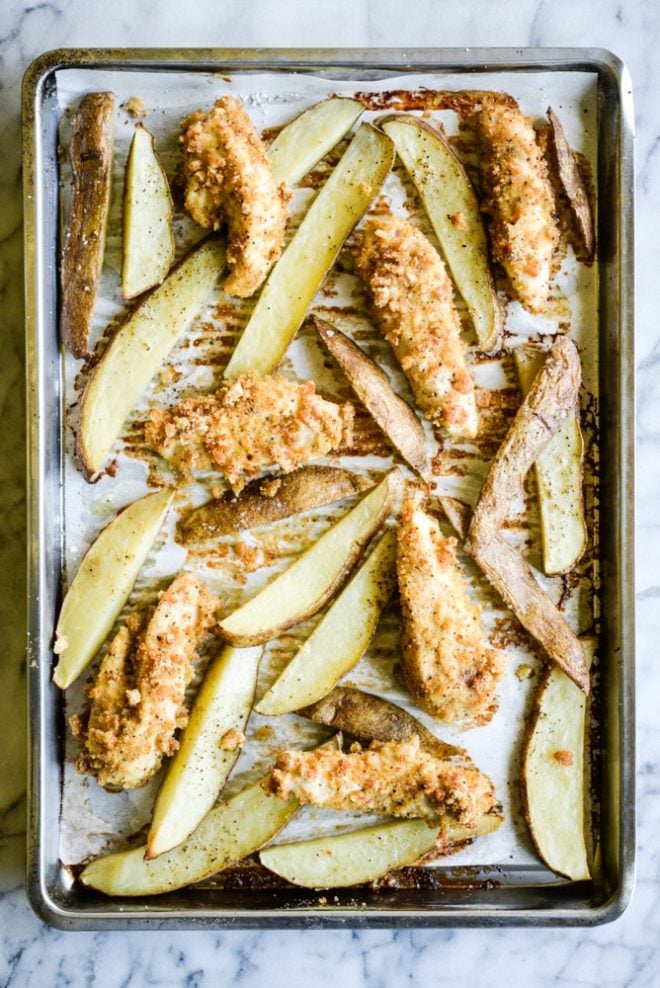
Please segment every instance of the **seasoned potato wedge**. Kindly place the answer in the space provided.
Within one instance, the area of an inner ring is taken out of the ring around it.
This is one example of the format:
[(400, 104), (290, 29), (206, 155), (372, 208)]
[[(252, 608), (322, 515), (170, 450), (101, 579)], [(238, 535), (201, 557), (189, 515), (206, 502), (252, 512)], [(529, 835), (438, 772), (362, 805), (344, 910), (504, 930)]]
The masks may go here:
[(389, 513), (400, 484), (400, 474), (392, 470), (379, 485), (365, 495), (354, 508), (341, 518), (283, 572), (277, 576), (252, 598), (218, 624), (219, 633), (229, 642), (236, 645), (251, 645), (263, 643), (315, 613), (326, 603), (345, 581), (369, 540)]
[(156, 151), (154, 136), (139, 122), (132, 140), (125, 173), (123, 227), (122, 293), (125, 299), (130, 299), (161, 283), (169, 271), (174, 255), (174, 239), (172, 230), (173, 204), (168, 181)]
[[(586, 697), (560, 669), (554, 668), (548, 670), (539, 687), (523, 754), (522, 773), (522, 789), (526, 820), (537, 851), (549, 868), (573, 880), (585, 880), (590, 877), (586, 841), (585, 727), (587, 704)], [(590, 667), (595, 648), (595, 640), (582, 639), (586, 661)]]
[(265, 715), (278, 715), (293, 711), (322, 697), (332, 689), (343, 675), (356, 665), (366, 650), (372, 638), (382, 611), (391, 596), (395, 583), (396, 535), (389, 530), (382, 537), (280, 676), (255, 707), (258, 713)]
[(394, 392), (386, 375), (366, 353), (337, 327), (314, 317), (314, 324), (325, 345), (343, 370), (353, 389), (381, 429), (408, 464), (424, 478), (428, 473), (429, 467), (424, 430), (410, 406)]
[(86, 94), (73, 118), (70, 148), (70, 157), (73, 175), (70, 209), (64, 236), (61, 265), (61, 295), (60, 332), (62, 340), (76, 357), (81, 358), (88, 354), (93, 313), (103, 262), (112, 177), (114, 95), (108, 92)]
[[(586, 547), (587, 533), (584, 515), (583, 482), (583, 467), (584, 445), (576, 413), (572, 411), (534, 464), (540, 515), (544, 573), (551, 575), (567, 573), (579, 561)], [(546, 356), (542, 351), (519, 347), (513, 351), (521, 391), (526, 396)]]
[(316, 703), (298, 710), (298, 713), (318, 723), (346, 733), (367, 744), (374, 740), (385, 742), (392, 741), (404, 741), (417, 734), (423, 748), (442, 759), (459, 758), (464, 761), (469, 759), (465, 751), (442, 741), (433, 734), (418, 720), (402, 708), (379, 696), (365, 692), (353, 687), (337, 686)]
[(397, 152), (418, 192), (435, 232), (455, 283), (468, 308), (481, 349), (488, 351), (496, 347), (502, 331), (502, 314), (495, 290), (490, 265), (487, 240), (480, 207), (474, 188), (462, 165), (442, 132), (416, 116), (392, 115), (380, 119), (377, 124), (392, 138)]
[(168, 765), (166, 773), (156, 798), (147, 844), (147, 858), (154, 858), (179, 844), (190, 835), (213, 805), (238, 757), (244, 738), (243, 733), (254, 701), (261, 648), (238, 649), (228, 646), (211, 662), (195, 698), (188, 723), (180, 739), (180, 746)]
[(225, 371), (227, 377), (234, 378), (252, 371), (261, 374), (271, 373), (278, 365), (301, 324), (311, 303), (345, 240), (373, 201), (393, 163), (394, 149), (389, 137), (367, 124), (362, 124), (341, 159), (316, 197), (286, 249), (272, 270), (243, 333)]
[(295, 185), (343, 138), (364, 111), (364, 105), (356, 99), (337, 96), (332, 96), (317, 103), (303, 112), (281, 130), (268, 149), (268, 155), (276, 181)]
[(85, 668), (97, 653), (130, 593), (139, 572), (158, 532), (174, 496), (174, 491), (165, 490), (144, 497), (124, 509), (99, 535), (86, 554), (64, 600), (57, 624), (54, 650), (59, 658), (53, 677), (55, 683), (63, 689), (69, 686)]
[(569, 204), (574, 223), (575, 233), (577, 239), (576, 252), (581, 260), (592, 262), (595, 251), (595, 241), (593, 217), (588, 194), (574, 154), (565, 136), (561, 123), (552, 108), (548, 108), (550, 144), (554, 154), (558, 177), (563, 191)]
[(288, 474), (271, 475), (250, 481), (236, 497), (228, 491), (223, 497), (209, 501), (180, 520), (177, 527), (177, 540), (184, 546), (263, 525), (346, 498), (364, 490), (369, 484), (368, 479), (340, 468), (313, 465), (300, 468)]
[(133, 311), (114, 337), (91, 375), (81, 399), (80, 420), (77, 438), (77, 454), (87, 479), (92, 480), (97, 477), (127, 417), (174, 345), (200, 309), (220, 278), (225, 266), (225, 249), (220, 241), (210, 238), (194, 249), (173, 269), (163, 283), (152, 291)]
[(385, 823), (335, 836), (265, 848), (259, 855), (262, 865), (293, 884), (316, 889), (353, 886), (373, 881), (391, 871), (412, 864), (434, 850), (439, 837), (443, 846), (448, 849), (452, 845), (492, 832), (502, 823), (502, 817), (497, 814), (485, 814), (476, 829), (469, 829), (448, 819), (439, 830), (422, 820), (408, 820)]
[(81, 883), (112, 896), (138, 896), (164, 893), (200, 881), (257, 850), (273, 837), (291, 818), (300, 806), (295, 798), (284, 801), (267, 796), (258, 781), (227, 801), (221, 803), (209, 812), (196, 829), (182, 844), (152, 860), (145, 859), (146, 845), (100, 857), (85, 867), (80, 876)]

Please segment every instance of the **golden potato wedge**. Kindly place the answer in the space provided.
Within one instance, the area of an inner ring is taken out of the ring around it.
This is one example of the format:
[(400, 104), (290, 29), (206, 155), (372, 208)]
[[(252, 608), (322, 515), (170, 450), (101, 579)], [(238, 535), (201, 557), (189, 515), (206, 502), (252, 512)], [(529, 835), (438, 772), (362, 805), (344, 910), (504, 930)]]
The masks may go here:
[(61, 264), (61, 293), (60, 332), (62, 340), (76, 358), (88, 356), (93, 314), (103, 262), (112, 177), (114, 96), (111, 92), (88, 93), (83, 99), (73, 119), (70, 149), (70, 157), (73, 175), (70, 209), (64, 236)]
[(336, 167), (314, 200), (289, 244), (272, 270), (243, 333), (225, 370), (225, 377), (234, 378), (252, 371), (263, 375), (274, 371), (299, 328), (313, 299), (346, 239), (373, 201), (393, 163), (394, 149), (389, 137), (367, 124), (362, 124)]
[(209, 812), (196, 829), (182, 844), (152, 860), (145, 859), (146, 845), (100, 857), (85, 867), (80, 876), (81, 883), (112, 896), (136, 896), (160, 894), (198, 882), (254, 852), (275, 836), (297, 811), (299, 805), (295, 797), (285, 801), (267, 796), (258, 781), (226, 801), (221, 803)]
[(175, 247), (172, 226), (174, 208), (168, 180), (156, 152), (155, 138), (142, 124), (137, 123), (132, 141), (126, 168), (124, 189), (123, 234), (122, 294), (125, 299), (130, 299), (161, 283), (167, 274), (173, 260)]
[(410, 407), (392, 388), (386, 375), (368, 355), (336, 326), (314, 316), (314, 324), (325, 345), (343, 370), (353, 389), (383, 432), (408, 464), (423, 477), (428, 476), (429, 464), (424, 431), (416, 415)]
[(283, 572), (277, 576), (252, 598), (219, 623), (218, 630), (224, 639), (235, 645), (253, 645), (265, 642), (317, 612), (332, 596), (346, 580), (369, 540), (380, 526), (392, 507), (401, 479), (397, 471), (391, 471), (379, 485), (365, 495), (356, 506), (330, 528)]
[(250, 481), (236, 497), (230, 491), (220, 498), (212, 500), (191, 512), (179, 521), (177, 528), (177, 540), (184, 546), (263, 525), (349, 497), (371, 485), (368, 479), (340, 468), (313, 465), (300, 468), (288, 474), (269, 475)]
[[(586, 697), (560, 669), (552, 668), (547, 671), (539, 687), (523, 753), (522, 766), (522, 792), (525, 815), (534, 844), (539, 855), (549, 868), (575, 881), (590, 879), (586, 838), (586, 822), (585, 803), (587, 786), (585, 782)], [(595, 640), (583, 639), (586, 664), (591, 665), (595, 649)]]
[(500, 814), (485, 814), (476, 829), (467, 828), (447, 819), (441, 828), (430, 827), (426, 821), (414, 819), (385, 823), (335, 836), (269, 847), (259, 852), (260, 861), (267, 868), (293, 884), (309, 888), (319, 889), (354, 886), (373, 881), (389, 872), (412, 864), (434, 850), (439, 839), (446, 850), (452, 845), (492, 832), (502, 823)]
[(592, 262), (595, 252), (595, 240), (593, 216), (588, 194), (574, 154), (566, 138), (560, 120), (550, 106), (547, 111), (549, 126), (550, 145), (554, 154), (558, 178), (569, 205), (574, 225), (574, 230), (577, 241), (576, 252), (580, 259), (588, 263)]
[[(583, 467), (584, 445), (576, 412), (571, 412), (545, 449), (538, 457), (534, 465), (540, 516), (543, 562), (543, 570), (548, 575), (565, 574), (576, 565), (586, 548), (587, 534), (584, 512), (583, 485)], [(537, 349), (519, 347), (514, 350), (514, 358), (519, 381), (523, 395), (527, 394), (545, 359), (545, 354)]]
[(237, 649), (229, 645), (210, 664), (195, 698), (187, 726), (180, 738), (180, 746), (169, 764), (155, 801), (152, 820), (147, 842), (146, 858), (154, 858), (179, 844), (190, 835), (213, 805), (238, 757), (244, 740), (243, 732), (253, 705), (262, 648)]
[(97, 653), (129, 595), (141, 568), (165, 517), (174, 495), (174, 491), (164, 490), (146, 496), (128, 506), (101, 532), (86, 554), (64, 600), (56, 627), (54, 651), (60, 657), (53, 676), (54, 682), (63, 689), (69, 686), (86, 667)]
[(225, 267), (225, 249), (220, 241), (210, 237), (190, 252), (170, 273), (163, 283), (152, 291), (133, 311), (114, 337), (91, 375), (81, 399), (80, 418), (76, 447), (77, 455), (87, 481), (97, 477), (127, 417), (174, 345), (199, 311), (217, 283)]
[(282, 673), (256, 706), (257, 713), (270, 716), (287, 713), (318, 700), (331, 690), (343, 675), (356, 665), (366, 650), (375, 632), (379, 618), (393, 591), (395, 584), (396, 535), (389, 530), (382, 537)]
[(332, 96), (317, 103), (303, 112), (281, 130), (268, 149), (268, 154), (275, 179), (294, 186), (343, 138), (364, 111), (364, 104), (352, 98)]
[(365, 692), (353, 687), (337, 686), (319, 701), (297, 710), (298, 714), (308, 717), (315, 722), (346, 733), (367, 745), (374, 740), (383, 741), (404, 741), (417, 734), (423, 748), (441, 759), (457, 758), (463, 761), (470, 761), (465, 750), (441, 741), (418, 720), (402, 708), (379, 696)]
[(496, 348), (503, 329), (502, 311), (495, 291), (489, 258), (488, 245), (480, 207), (474, 188), (461, 163), (442, 132), (418, 117), (406, 115), (389, 115), (376, 122), (393, 140), (397, 152), (418, 192), (434, 230), (456, 286), (467, 306), (481, 349), (488, 351)]

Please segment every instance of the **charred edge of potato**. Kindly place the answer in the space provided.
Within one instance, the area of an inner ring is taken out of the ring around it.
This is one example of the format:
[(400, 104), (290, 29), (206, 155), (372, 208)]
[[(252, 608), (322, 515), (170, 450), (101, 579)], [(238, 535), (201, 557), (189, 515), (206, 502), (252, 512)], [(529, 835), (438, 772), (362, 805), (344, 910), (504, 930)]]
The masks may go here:
[(324, 466), (307, 466), (286, 474), (276, 474), (258, 478), (248, 483), (236, 498), (230, 492), (199, 507), (178, 522), (176, 538), (181, 545), (189, 545), (263, 525), (352, 496), (372, 486), (368, 479), (340, 468)]
[(574, 153), (567, 140), (561, 122), (550, 106), (547, 111), (549, 123), (548, 133), (550, 140), (549, 142), (560, 187), (568, 202), (570, 215), (572, 222), (575, 251), (578, 258), (588, 264), (593, 263), (596, 247), (593, 214), (587, 188)]
[(412, 409), (393, 389), (386, 375), (374, 360), (365, 353), (355, 342), (334, 326), (314, 316), (313, 321), (318, 333), (331, 354), (340, 366), (357, 396), (365, 406), (379, 427), (406, 462), (423, 478), (428, 478), (429, 467), (424, 430)]
[(361, 742), (382, 741), (404, 741), (414, 735), (418, 736), (423, 748), (440, 759), (459, 758), (464, 761), (469, 761), (467, 753), (462, 749), (446, 743), (438, 738), (413, 716), (402, 708), (383, 698), (352, 687), (338, 686), (316, 703), (300, 709), (297, 713), (325, 726), (347, 733)]
[(82, 100), (73, 119), (70, 149), (70, 157), (73, 175), (70, 210), (64, 237), (61, 262), (61, 284), (62, 298), (60, 318), (60, 332), (62, 340), (77, 359), (88, 356), (93, 314), (103, 262), (107, 221), (109, 211), (112, 171), (114, 95), (109, 92), (87, 94)]

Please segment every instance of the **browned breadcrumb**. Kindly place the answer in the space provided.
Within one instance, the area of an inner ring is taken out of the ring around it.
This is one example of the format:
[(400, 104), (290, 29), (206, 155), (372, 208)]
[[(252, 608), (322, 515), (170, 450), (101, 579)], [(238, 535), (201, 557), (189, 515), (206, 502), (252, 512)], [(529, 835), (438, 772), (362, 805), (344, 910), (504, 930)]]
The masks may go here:
[(264, 145), (240, 100), (231, 96), (220, 97), (209, 112), (199, 111), (188, 118), (182, 140), (185, 154), (184, 173), (186, 180), (185, 206), (193, 218), (203, 227), (216, 230), (226, 224), (228, 236), (227, 260), (231, 271), (223, 286), (227, 293), (241, 297), (249, 297), (259, 288), (283, 247), (287, 215), (286, 204), (288, 192), (276, 183)]
[(501, 654), (486, 646), (481, 610), (468, 596), (465, 580), (458, 568), (454, 549), (456, 539), (442, 537), (437, 520), (424, 511), (420, 497), (416, 496), (404, 504), (398, 540), (397, 568), (403, 620), (401, 643), (403, 679), (420, 706), (438, 719), (467, 726), (483, 725), (491, 719), (497, 708), (496, 689), (504, 668)]
[(461, 324), (454, 302), (452, 285), (440, 256), (428, 239), (405, 218), (385, 216), (368, 222), (355, 254), (356, 268), (367, 290), (372, 315), (377, 327), (393, 348), (400, 364), (409, 380), (419, 407), (432, 422), (445, 427), (452, 438), (473, 438), (478, 432), (478, 419), (473, 381), (466, 364), (465, 349), (460, 337)]
[(423, 818), (437, 826), (447, 815), (468, 828), (475, 828), (483, 815), (497, 807), (491, 780), (475, 767), (437, 758), (421, 747), (419, 737), (413, 736), (405, 741), (373, 742), (367, 750), (353, 744), (349, 753), (326, 747), (307, 752), (283, 751), (278, 756), (274, 767), (262, 784), (266, 792), (284, 800), (293, 795), (301, 802), (322, 808), (345, 809), (406, 818)]
[(350, 403), (336, 404), (318, 396), (313, 381), (293, 382), (282, 377), (248, 374), (227, 382), (214, 394), (187, 399), (169, 411), (151, 409), (145, 432), (147, 443), (177, 468), (185, 472), (195, 468), (220, 468), (236, 492), (245, 485), (245, 478), (257, 475), (266, 467), (277, 466), (286, 473), (341, 446), (351, 444), (354, 410)]
[(76, 766), (79, 771), (97, 776), (99, 783), (109, 790), (131, 789), (144, 785), (157, 771), (164, 756), (171, 755), (178, 746), (173, 733), (186, 724), (185, 688), (192, 675), (194, 657), (198, 646), (213, 623), (216, 601), (191, 573), (182, 573), (161, 596), (155, 608), (131, 615), (114, 638), (88, 691), (92, 703), (88, 718), (72, 717), (71, 729), (84, 745)]
[(240, 748), (245, 744), (245, 734), (240, 730), (238, 728), (232, 727), (219, 739), (218, 744), (219, 748), (226, 751), (235, 751)]
[(478, 117), (481, 151), (482, 184), (485, 195), (484, 209), (488, 214), (493, 256), (505, 269), (515, 296), (528, 311), (539, 314), (546, 308), (551, 291), (551, 281), (560, 243), (560, 235), (555, 209), (555, 203), (546, 163), (531, 121), (517, 109), (487, 99)]
[(560, 765), (569, 767), (573, 765), (574, 761), (573, 753), (569, 750), (556, 750), (553, 755), (554, 758)]
[(516, 674), (517, 678), (521, 681), (528, 679), (533, 675), (533, 669), (530, 665), (525, 663), (521, 663), (516, 669)]
[(148, 112), (144, 101), (139, 96), (134, 96), (122, 104), (122, 108), (126, 110), (129, 114), (135, 118), (141, 118), (147, 116)]

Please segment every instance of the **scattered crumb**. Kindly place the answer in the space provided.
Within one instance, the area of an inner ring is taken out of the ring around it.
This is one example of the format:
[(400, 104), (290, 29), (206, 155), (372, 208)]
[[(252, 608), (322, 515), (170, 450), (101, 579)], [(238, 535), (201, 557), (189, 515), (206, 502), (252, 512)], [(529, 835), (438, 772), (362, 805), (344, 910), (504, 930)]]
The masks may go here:
[(260, 493), (265, 497), (270, 498), (274, 497), (280, 489), (282, 482), (281, 478), (274, 478), (272, 479), (267, 479), (262, 482), (259, 489)]
[(135, 118), (144, 117), (149, 113), (144, 102), (140, 97), (134, 96), (124, 103), (122, 106), (129, 114)]
[(318, 900), (318, 904), (321, 906), (325, 906), (328, 904), (328, 900), (326, 896), (321, 896)]
[(556, 761), (561, 765), (569, 767), (572, 766), (574, 761), (572, 752), (568, 750), (556, 750), (553, 756)]
[(462, 212), (458, 211), (450, 217), (450, 221), (455, 228), (461, 231), (465, 231), (469, 229), (469, 226)]
[(271, 726), (267, 725), (263, 725), (254, 732), (254, 736), (257, 741), (266, 741), (271, 739), (274, 734), (274, 730)]
[(139, 689), (127, 689), (126, 692), (126, 699), (129, 706), (133, 707), (138, 705), (141, 701), (141, 694)]
[(242, 542), (238, 542), (235, 547), (235, 552), (237, 557), (243, 564), (247, 572), (253, 572), (258, 569), (263, 565), (264, 558), (263, 554), (259, 548)]
[(245, 742), (245, 736), (243, 732), (233, 726), (220, 738), (218, 745), (222, 750), (229, 751), (234, 751), (243, 746)]
[(59, 655), (66, 650), (69, 644), (68, 636), (58, 634), (54, 643), (53, 650), (56, 655)]
[(210, 492), (212, 497), (217, 500), (223, 495), (224, 489), (222, 486), (216, 484), (211, 487)]
[(529, 679), (534, 674), (533, 669), (529, 664), (523, 663), (518, 666), (516, 670), (516, 674), (517, 678), (521, 681)]
[(159, 385), (162, 389), (168, 387), (178, 382), (182, 376), (180, 372), (175, 369), (173, 365), (167, 365), (161, 372), (159, 376)]

